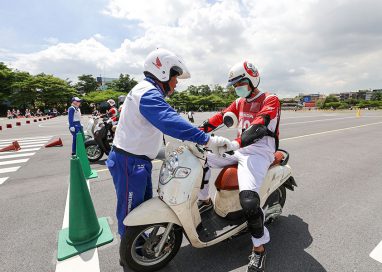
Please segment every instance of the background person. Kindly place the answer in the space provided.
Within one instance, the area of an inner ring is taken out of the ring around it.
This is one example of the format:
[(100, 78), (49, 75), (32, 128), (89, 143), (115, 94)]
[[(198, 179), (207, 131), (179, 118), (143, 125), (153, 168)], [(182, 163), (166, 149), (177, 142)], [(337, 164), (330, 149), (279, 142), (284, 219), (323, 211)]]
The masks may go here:
[(81, 99), (77, 97), (73, 97), (71, 106), (68, 109), (68, 115), (69, 129), (73, 139), (72, 144), (72, 155), (76, 155), (76, 139), (77, 133), (83, 130), (83, 127), (81, 123), (81, 110), (80, 112)]

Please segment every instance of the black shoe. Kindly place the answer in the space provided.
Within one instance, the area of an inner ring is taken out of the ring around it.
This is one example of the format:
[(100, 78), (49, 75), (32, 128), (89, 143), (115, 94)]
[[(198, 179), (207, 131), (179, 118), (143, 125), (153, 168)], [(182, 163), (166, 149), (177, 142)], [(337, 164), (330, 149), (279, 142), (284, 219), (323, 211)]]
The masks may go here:
[(210, 199), (207, 201), (199, 200), (198, 203), (198, 208), (200, 213), (206, 212), (207, 211), (213, 208), (213, 203), (211, 199)]
[(247, 268), (247, 272), (264, 272), (265, 270), (266, 253), (265, 250), (264, 251), (260, 253), (256, 252), (252, 252), (252, 253), (249, 257), (250, 262), (249, 263)]

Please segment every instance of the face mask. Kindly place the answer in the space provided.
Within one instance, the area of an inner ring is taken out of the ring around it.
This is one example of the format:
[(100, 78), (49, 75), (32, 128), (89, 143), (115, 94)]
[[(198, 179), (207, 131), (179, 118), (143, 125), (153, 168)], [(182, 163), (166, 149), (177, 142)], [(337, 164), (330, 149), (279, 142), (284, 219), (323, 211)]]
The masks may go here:
[(238, 96), (241, 97), (245, 98), (246, 97), (250, 94), (250, 89), (249, 91), (247, 86), (239, 86), (235, 88), (235, 91)]

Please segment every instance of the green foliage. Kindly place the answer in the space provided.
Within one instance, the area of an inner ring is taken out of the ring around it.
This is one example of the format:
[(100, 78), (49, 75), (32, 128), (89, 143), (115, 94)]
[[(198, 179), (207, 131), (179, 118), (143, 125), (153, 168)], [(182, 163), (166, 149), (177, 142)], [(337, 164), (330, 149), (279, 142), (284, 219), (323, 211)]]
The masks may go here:
[(129, 74), (123, 75), (124, 74), (120, 74), (119, 79), (112, 81), (112, 82), (107, 84), (107, 88), (114, 91), (119, 92), (124, 92), (126, 95), (138, 82), (133, 78), (131, 78)]
[(125, 93), (111, 90), (108, 90), (104, 91), (96, 91), (89, 93), (88, 94), (84, 96), (85, 101), (89, 103), (100, 103), (108, 100), (109, 99), (113, 99), (116, 101), (118, 100), (118, 96), (123, 95), (125, 95)]
[(75, 86), (75, 87), (79, 93), (86, 94), (97, 90), (98, 86), (98, 84), (95, 78), (91, 75), (88, 75), (84, 74), (80, 76), (78, 76), (78, 82)]

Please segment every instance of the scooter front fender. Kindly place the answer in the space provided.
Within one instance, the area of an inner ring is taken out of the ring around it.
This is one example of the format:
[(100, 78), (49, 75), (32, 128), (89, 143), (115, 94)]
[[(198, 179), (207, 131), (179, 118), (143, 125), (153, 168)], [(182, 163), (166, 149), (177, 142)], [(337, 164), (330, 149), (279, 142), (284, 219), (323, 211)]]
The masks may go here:
[(160, 223), (168, 223), (170, 222), (182, 226), (178, 218), (171, 208), (167, 205), (158, 197), (154, 197), (144, 202), (130, 212), (123, 222), (127, 226), (133, 226), (153, 224)]

